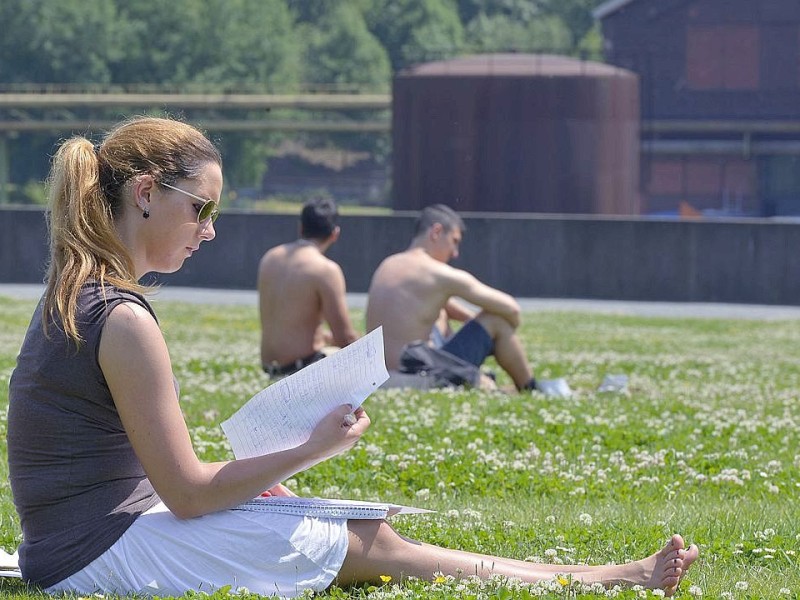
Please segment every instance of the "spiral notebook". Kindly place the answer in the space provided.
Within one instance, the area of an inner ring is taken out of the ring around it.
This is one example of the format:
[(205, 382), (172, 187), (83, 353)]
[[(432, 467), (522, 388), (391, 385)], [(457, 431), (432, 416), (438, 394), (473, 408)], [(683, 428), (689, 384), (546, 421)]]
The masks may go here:
[(238, 510), (307, 516), (326, 518), (361, 519), (383, 519), (400, 514), (419, 514), (435, 512), (426, 509), (394, 504), (352, 500), (276, 496), (259, 497), (238, 506), (233, 510)]
[[(222, 423), (222, 428), (237, 459), (254, 457), (295, 447), (306, 441), (319, 421), (337, 406), (348, 403), (355, 409), (389, 377), (385, 364), (382, 327), (378, 327), (360, 339), (329, 356), (269, 386), (257, 394), (227, 420)], [(235, 510), (253, 511), (318, 517), (356, 519), (382, 519), (399, 514), (416, 514), (434, 512), (429, 510), (393, 504), (349, 500), (276, 496), (259, 497), (238, 506)]]

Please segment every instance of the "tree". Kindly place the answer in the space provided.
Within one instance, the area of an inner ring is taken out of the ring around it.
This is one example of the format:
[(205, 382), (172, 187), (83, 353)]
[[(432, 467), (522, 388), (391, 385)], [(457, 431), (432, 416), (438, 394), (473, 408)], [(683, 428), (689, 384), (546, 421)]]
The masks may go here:
[(458, 0), (458, 8), (461, 19), (466, 24), (468, 44), (481, 51), (496, 51), (505, 48), (523, 51), (550, 51), (568, 54), (587, 54), (597, 59), (600, 55), (596, 25), (591, 11), (604, 0)]
[(524, 52), (567, 53), (571, 51), (571, 36), (565, 25), (559, 18), (551, 16), (543, 16), (527, 23), (515, 20), (511, 17), (501, 14), (490, 16), (480, 14), (467, 24), (466, 33), (467, 46), (473, 51), (478, 53), (499, 52)]
[(399, 70), (415, 63), (444, 59), (459, 55), (463, 49), (463, 29), (455, 3), (450, 0), (375, 0), (365, 14), (369, 28), (385, 47), (389, 55), (393, 71)]
[(591, 11), (605, 0), (539, 0), (542, 6), (542, 10), (547, 14), (559, 17), (563, 21), (567, 28), (571, 32), (573, 48), (577, 48), (595, 25), (595, 21)]
[(309, 35), (303, 37), (308, 40), (304, 63), (307, 82), (314, 84), (351, 84), (370, 91), (387, 91), (391, 78), (391, 68), (388, 56), (380, 41), (372, 35), (368, 29), (362, 12), (352, 4), (325, 4), (331, 8), (313, 25), (305, 25)]
[(120, 11), (134, 26), (137, 35), (144, 43), (132, 41), (124, 58), (115, 65), (114, 72), (119, 82), (191, 84), (213, 84), (231, 87), (253, 84), (286, 88), (296, 87), (301, 55), (291, 15), (283, 0), (172, 0), (169, 4), (158, 0), (137, 0), (126, 2), (120, 1)]
[(108, 62), (119, 56), (122, 50), (116, 43), (117, 38), (123, 37), (127, 25), (118, 19), (114, 3), (97, 0), (62, 0), (55, 2), (44, 0), (29, 0), (25, 2), (10, 0), (0, 0), (0, 20), (3, 24), (4, 33), (0, 40), (0, 81), (8, 83), (107, 83), (112, 77)]
[[(467, 24), (480, 15), (490, 16), (503, 15), (523, 24), (526, 24), (541, 13), (542, 0), (458, 0), (458, 8), (460, 17), (463, 23)], [(563, 0), (568, 3), (574, 0)]]

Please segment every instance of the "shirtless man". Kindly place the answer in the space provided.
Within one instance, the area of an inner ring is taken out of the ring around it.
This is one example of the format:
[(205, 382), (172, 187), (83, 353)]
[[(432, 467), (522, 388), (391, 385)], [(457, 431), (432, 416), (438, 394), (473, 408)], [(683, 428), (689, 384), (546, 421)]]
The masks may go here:
[(270, 249), (261, 259), (258, 270), (258, 285), (261, 327), (261, 359), (264, 370), (273, 378), (288, 375), (324, 357), (323, 349), (331, 346), (344, 347), (358, 338), (349, 316), (345, 293), (345, 279), (340, 266), (323, 255), (339, 238), (338, 213), (335, 203), (328, 199), (312, 199), (304, 205), (301, 215), (299, 239)]
[[(508, 373), (518, 390), (538, 389), (521, 343), (515, 332), (520, 323), (520, 306), (510, 295), (484, 284), (468, 272), (449, 266), (448, 262), (456, 257), (465, 227), (461, 218), (449, 207), (439, 204), (425, 208), (417, 221), (414, 237), (408, 249), (385, 259), (374, 273), (368, 295), (366, 324), (368, 332), (382, 324), (383, 330), (387, 369), (398, 370), (405, 345), (417, 340), (427, 340), (445, 350), (479, 367), (488, 355), (494, 355), (498, 364)], [(450, 319), (465, 323), (456, 333), (448, 338)], [(477, 315), (455, 299), (460, 298), (480, 308)]]

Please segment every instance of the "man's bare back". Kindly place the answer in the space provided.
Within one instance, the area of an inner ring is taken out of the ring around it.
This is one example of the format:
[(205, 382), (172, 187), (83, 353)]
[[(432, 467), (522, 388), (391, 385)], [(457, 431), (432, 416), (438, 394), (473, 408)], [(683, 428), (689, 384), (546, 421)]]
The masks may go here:
[(386, 258), (374, 273), (369, 291), (369, 299), (366, 316), (366, 325), (368, 332), (382, 324), (387, 368), (394, 370), (398, 369), (400, 356), (404, 345), (415, 340), (428, 340), (433, 326), (450, 296), (448, 271), (453, 271), (452, 267), (435, 260), (419, 249), (410, 249)]
[(261, 365), (272, 375), (289, 373), (316, 359), (314, 355), (327, 346), (347, 346), (358, 338), (349, 316), (344, 275), (339, 265), (323, 255), (338, 239), (341, 230), (336, 223), (339, 214), (334, 201), (324, 198), (315, 198), (305, 203), (301, 213), (299, 240), (272, 248), (261, 259), (258, 271), (258, 286), (261, 324)]

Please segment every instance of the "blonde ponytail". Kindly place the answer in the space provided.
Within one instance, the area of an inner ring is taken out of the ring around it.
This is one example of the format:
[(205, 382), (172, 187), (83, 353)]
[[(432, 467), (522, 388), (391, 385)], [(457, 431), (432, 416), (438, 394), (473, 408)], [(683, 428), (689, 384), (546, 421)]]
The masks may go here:
[(200, 131), (189, 125), (176, 120), (150, 117), (139, 117), (124, 122), (107, 134), (102, 144), (96, 147), (85, 137), (73, 137), (62, 144), (55, 155), (48, 180), (50, 207), (48, 219), (50, 239), (50, 257), (44, 301), (45, 329), (48, 322), (61, 323), (64, 333), (79, 345), (81, 340), (76, 321), (78, 297), (84, 284), (92, 279), (102, 286), (109, 284), (121, 289), (142, 293), (153, 289), (138, 283), (132, 257), (116, 231), (115, 219), (122, 214), (125, 184), (136, 175), (148, 174), (160, 181), (171, 183), (179, 179), (197, 177), (204, 165), (214, 161), (221, 166), (221, 158), (217, 149)]
[(108, 283), (127, 289), (141, 291), (142, 287), (137, 283), (130, 255), (117, 234), (111, 208), (100, 189), (98, 157), (91, 142), (83, 137), (74, 137), (64, 143), (56, 153), (48, 182), (49, 188), (50, 211), (48, 216), (50, 237), (50, 251), (44, 309), (51, 318), (57, 314), (67, 336), (80, 343), (76, 322), (77, 299), (82, 286), (89, 280), (94, 280), (101, 284)]

